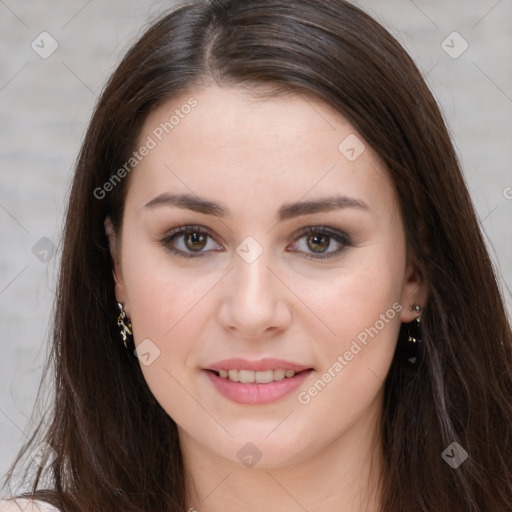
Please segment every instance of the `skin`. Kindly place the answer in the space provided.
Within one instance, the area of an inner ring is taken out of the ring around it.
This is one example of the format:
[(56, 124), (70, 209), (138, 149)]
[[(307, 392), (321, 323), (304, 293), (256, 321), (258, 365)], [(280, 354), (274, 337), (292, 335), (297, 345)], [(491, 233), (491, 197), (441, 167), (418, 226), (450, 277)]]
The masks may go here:
[[(149, 366), (140, 365), (152, 393), (177, 424), (188, 478), (188, 505), (201, 512), (240, 511), (378, 511), (380, 459), (378, 421), (382, 410), (383, 386), (392, 358), (401, 322), (411, 322), (417, 315), (408, 306), (427, 303), (425, 287), (418, 279), (412, 259), (407, 260), (405, 237), (396, 194), (382, 162), (369, 145), (355, 161), (349, 161), (337, 146), (351, 133), (363, 139), (343, 116), (319, 100), (301, 94), (256, 100), (246, 88), (212, 86), (191, 91), (162, 105), (148, 117), (139, 137), (140, 143), (192, 96), (199, 103), (137, 166), (130, 177), (121, 233), (114, 233), (108, 217), (105, 223), (115, 267), (116, 295), (132, 323), (136, 347), (147, 338), (161, 353)], [(273, 403), (256, 405), (236, 404), (219, 394), (201, 369), (230, 356), (251, 359), (276, 357), (315, 368), (299, 389)], [(298, 402), (298, 392), (308, 390), (366, 328), (372, 326), (396, 303), (404, 306), (307, 405)], [(370, 209), (347, 208), (314, 213), (278, 222), (276, 216), (281, 204), (318, 198), (339, 193), (365, 202)], [(147, 203), (164, 192), (189, 193), (225, 204), (232, 214), (224, 219), (171, 206), (144, 208)], [(174, 227), (199, 224), (213, 233), (202, 245), (179, 236), (170, 244), (190, 254), (198, 247), (205, 256), (187, 259), (173, 254), (158, 242)], [(319, 249), (311, 235), (294, 236), (300, 227), (325, 226), (348, 234), (352, 242), (345, 247), (331, 238), (321, 240)], [(249, 264), (235, 250), (248, 235), (263, 247), (262, 255)], [(246, 467), (236, 454), (248, 441), (254, 444), (263, 456), (254, 467)], [(331, 253), (344, 249), (331, 258), (313, 260), (318, 253)]]

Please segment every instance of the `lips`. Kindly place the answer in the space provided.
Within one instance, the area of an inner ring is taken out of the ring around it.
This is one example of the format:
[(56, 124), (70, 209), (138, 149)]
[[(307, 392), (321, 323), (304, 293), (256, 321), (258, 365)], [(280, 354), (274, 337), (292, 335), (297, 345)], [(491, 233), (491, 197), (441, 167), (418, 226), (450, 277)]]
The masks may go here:
[(207, 370), (211, 370), (218, 372), (221, 370), (249, 370), (261, 372), (269, 370), (277, 370), (281, 369), (285, 370), (292, 370), (297, 373), (311, 368), (310, 366), (302, 365), (292, 362), (280, 359), (270, 358), (266, 358), (256, 361), (252, 361), (241, 358), (231, 358), (214, 363), (205, 368)]

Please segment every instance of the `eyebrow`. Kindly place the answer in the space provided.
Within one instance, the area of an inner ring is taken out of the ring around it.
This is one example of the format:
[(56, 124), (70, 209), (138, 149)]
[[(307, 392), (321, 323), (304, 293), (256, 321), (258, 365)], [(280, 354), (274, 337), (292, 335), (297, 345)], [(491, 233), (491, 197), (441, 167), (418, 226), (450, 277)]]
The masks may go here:
[[(364, 201), (342, 195), (335, 195), (313, 200), (283, 204), (278, 211), (278, 221), (287, 220), (304, 215), (330, 211), (347, 208), (354, 208), (366, 211), (371, 210)], [(147, 210), (152, 210), (159, 207), (176, 207), (222, 218), (231, 216), (229, 209), (223, 204), (188, 194), (178, 194), (162, 193), (147, 203), (144, 208)]]

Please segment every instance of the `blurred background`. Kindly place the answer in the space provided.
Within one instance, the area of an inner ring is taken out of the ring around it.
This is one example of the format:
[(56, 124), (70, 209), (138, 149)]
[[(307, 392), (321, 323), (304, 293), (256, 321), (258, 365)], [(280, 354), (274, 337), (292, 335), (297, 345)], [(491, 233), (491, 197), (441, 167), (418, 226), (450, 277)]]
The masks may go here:
[[(46, 356), (60, 252), (61, 226), (74, 163), (93, 108), (107, 79), (124, 53), (154, 18), (177, 3), (142, 0), (37, 0), (0, 0), (0, 223), (0, 479), (31, 430), (29, 420), (33, 410)], [(512, 313), (512, 0), (472, 0), (447, 2), (440, 0), (362, 0), (356, 3), (380, 21), (406, 48), (418, 64), (441, 107), (451, 131), (503, 290), (508, 309)]]

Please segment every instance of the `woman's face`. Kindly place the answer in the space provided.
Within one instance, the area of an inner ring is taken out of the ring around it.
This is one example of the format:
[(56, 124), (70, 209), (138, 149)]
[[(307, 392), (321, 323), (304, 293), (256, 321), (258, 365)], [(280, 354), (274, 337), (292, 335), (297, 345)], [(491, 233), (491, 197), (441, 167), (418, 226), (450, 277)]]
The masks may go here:
[[(244, 89), (212, 86), (185, 94), (159, 107), (148, 117), (139, 138), (137, 164), (133, 170), (125, 204), (120, 251), (112, 244), (117, 281), (116, 294), (132, 323), (135, 342), (143, 374), (155, 398), (178, 425), (181, 442), (242, 465), (259, 458), (258, 467), (273, 467), (307, 459), (354, 431), (367, 432), (377, 422), (382, 400), (383, 384), (391, 362), (401, 321), (408, 322), (416, 316), (408, 306), (425, 301), (412, 264), (407, 263), (405, 238), (394, 189), (379, 158), (345, 118), (320, 101), (299, 95), (257, 101)], [(172, 230), (189, 227), (185, 233)], [(294, 368), (299, 373), (283, 372)]]

